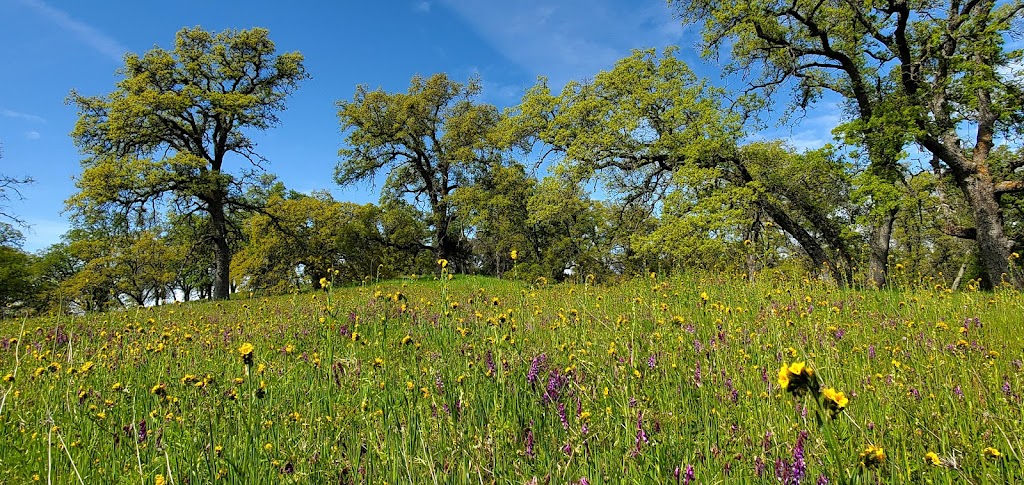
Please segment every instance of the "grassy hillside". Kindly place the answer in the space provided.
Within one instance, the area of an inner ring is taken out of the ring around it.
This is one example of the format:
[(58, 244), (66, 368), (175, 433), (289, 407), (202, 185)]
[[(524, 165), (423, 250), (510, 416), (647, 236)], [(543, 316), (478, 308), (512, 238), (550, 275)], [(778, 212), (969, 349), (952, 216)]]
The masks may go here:
[(908, 291), (840, 291), (813, 281), (747, 283), (724, 276), (640, 279), (616, 286), (542, 285), (458, 276), (452, 279), (391, 281), (281, 297), (177, 305), (95, 315), (0, 321), (0, 444), (0, 482), (114, 483), (338, 483), (604, 483), (824, 482), (1002, 483), (1022, 481), (1023, 296), (1015, 290), (950, 292), (940, 287)]

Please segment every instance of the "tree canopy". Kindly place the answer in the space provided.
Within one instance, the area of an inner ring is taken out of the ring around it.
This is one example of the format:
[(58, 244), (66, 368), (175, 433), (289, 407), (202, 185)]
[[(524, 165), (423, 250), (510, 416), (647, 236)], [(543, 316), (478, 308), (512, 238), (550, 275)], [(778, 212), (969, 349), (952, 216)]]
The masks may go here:
[[(121, 80), (109, 95), (87, 97), (72, 91), (69, 101), (78, 107), (79, 119), (71, 136), (85, 157), (81, 176), (75, 181), (80, 191), (67, 202), (79, 211), (106, 210), (144, 211), (153, 202), (169, 202), (181, 213), (200, 212), (209, 216), (208, 236), (215, 252), (214, 298), (228, 298), (230, 258), (227, 212), (233, 209), (251, 209), (240, 195), (263, 161), (246, 131), (268, 129), (278, 122), (277, 113), (285, 108), (285, 100), (307, 76), (301, 53), (278, 53), (265, 28), (211, 33), (197, 27), (179, 30), (173, 49), (154, 48), (142, 55), (126, 54)], [(250, 170), (230, 172), (227, 165), (235, 160), (232, 156), (251, 162)]]
[(384, 176), (382, 200), (397, 200), (407, 196), (426, 206), (433, 233), (432, 247), (438, 258), (447, 260), (456, 268), (463, 266), (468, 257), (468, 246), (457, 224), (452, 196), (457, 189), (471, 185), (495, 163), (502, 161), (503, 153), (494, 143), (494, 133), (502, 114), (492, 105), (475, 102), (482, 88), (478, 79), (471, 79), (465, 84), (454, 81), (441, 72), (428, 78), (414, 77), (407, 93), (389, 93), (359, 85), (352, 101), (338, 101), (338, 116), (348, 145), (338, 152), (342, 159), (335, 169), (335, 181), (343, 186), (371, 180), (382, 171)]
[[(1018, 66), (1023, 51), (1005, 48), (1012, 24), (1021, 20), (1024, 2), (950, 1), (924, 3), (895, 0), (868, 2), (746, 0), (725, 3), (706, 0), (673, 0), (684, 22), (703, 25), (704, 56), (716, 56), (727, 48), (731, 54), (729, 66), (733, 72), (762, 73), (751, 77), (751, 88), (772, 90), (785, 85), (795, 86), (794, 106), (805, 107), (827, 90), (843, 96), (853, 113), (843, 131), (852, 142), (865, 145), (875, 169), (884, 179), (893, 180), (895, 154), (912, 140), (934, 157), (934, 169), (954, 182), (967, 201), (974, 227), (950, 227), (948, 232), (975, 240), (982, 267), (990, 285), (1005, 280), (1024, 287), (1022, 275), (1010, 266), (1011, 252), (1018, 243), (1006, 236), (1001, 203), (1004, 194), (1024, 191), (1024, 184), (1016, 174), (1006, 181), (993, 178), (991, 153), (1007, 136), (1021, 133), (1022, 94)], [(1011, 164), (1021, 166), (1019, 158)]]

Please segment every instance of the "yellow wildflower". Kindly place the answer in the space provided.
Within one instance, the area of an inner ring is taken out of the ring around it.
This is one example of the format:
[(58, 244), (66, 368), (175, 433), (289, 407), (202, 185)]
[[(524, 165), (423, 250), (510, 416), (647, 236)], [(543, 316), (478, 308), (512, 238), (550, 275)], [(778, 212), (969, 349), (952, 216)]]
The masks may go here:
[(885, 461), (886, 456), (882, 447), (873, 445), (869, 445), (860, 455), (860, 462), (862, 466), (869, 467), (879, 465)]
[(985, 447), (982, 452), (984, 456), (995, 459), (999, 458), (1003, 455), (998, 449), (991, 447)]
[(254, 356), (254, 347), (250, 342), (245, 342), (238, 348), (238, 352), (246, 365), (252, 365)]
[(827, 388), (822, 391), (822, 393), (825, 399), (825, 405), (830, 411), (833, 418), (845, 408), (848, 403), (848, 399), (843, 392), (838, 392), (832, 388)]

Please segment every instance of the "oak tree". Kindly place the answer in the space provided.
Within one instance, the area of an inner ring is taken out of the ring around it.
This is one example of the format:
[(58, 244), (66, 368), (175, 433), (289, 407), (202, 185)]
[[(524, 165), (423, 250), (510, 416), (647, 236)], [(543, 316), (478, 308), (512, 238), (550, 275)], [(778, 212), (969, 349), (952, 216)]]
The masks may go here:
[[(710, 0), (673, 0), (684, 21), (703, 25), (704, 56), (715, 56), (724, 49), (731, 49), (730, 70), (752, 73), (751, 88), (768, 89), (793, 82), (798, 92), (794, 104), (805, 107), (825, 91), (833, 91), (846, 99), (851, 112), (842, 131), (867, 148), (872, 165), (885, 181), (897, 179), (893, 155), (911, 140), (933, 156), (935, 169), (953, 180), (969, 205), (973, 227), (949, 228), (949, 232), (975, 240), (984, 275), (993, 286), (1006, 278), (1018, 287), (1024, 286), (1024, 276), (1012, 270), (1009, 260), (1015, 242), (1007, 236), (1000, 200), (1007, 194), (1024, 192), (1024, 181), (1011, 169), (1009, 178), (1000, 180), (993, 175), (991, 152), (1021, 128), (1023, 95), (1018, 70), (1023, 50), (1009, 48), (1006, 42), (1014, 23), (1024, 18), (1024, 2), (996, 0), (919, 2), (903, 0), (846, 1), (836, 0), (742, 0), (724, 3)], [(1024, 164), (1019, 157), (1010, 164), (1017, 169)]]
[[(69, 200), (70, 207), (83, 210), (141, 210), (154, 203), (171, 202), (179, 213), (198, 212), (209, 218), (207, 237), (213, 246), (215, 259), (213, 299), (228, 299), (230, 287), (229, 211), (237, 209), (249, 209), (241, 193), (263, 161), (247, 132), (269, 129), (278, 122), (277, 113), (285, 108), (285, 100), (307, 76), (300, 52), (278, 53), (266, 29), (234, 30), (212, 33), (197, 27), (178, 31), (173, 49), (154, 48), (142, 55), (128, 54), (120, 74), (124, 75), (114, 91), (104, 96), (84, 96), (72, 91), (68, 101), (78, 107), (79, 119), (71, 136), (84, 156), (82, 174), (75, 183), (81, 191)], [(248, 170), (230, 171), (231, 165), (240, 161), (250, 163)]]
[(440, 73), (427, 78), (414, 76), (407, 93), (390, 93), (359, 86), (352, 100), (337, 102), (338, 114), (347, 145), (338, 152), (342, 160), (335, 169), (335, 179), (342, 187), (373, 180), (378, 173), (384, 174), (382, 201), (410, 198), (424, 205), (433, 234), (432, 247), (438, 257), (448, 260), (457, 271), (463, 269), (468, 258), (468, 244), (456, 215), (453, 193), (460, 188), (470, 186), (495, 163), (500, 163), (503, 155), (492, 138), (502, 114), (492, 105), (478, 102), (474, 99), (481, 93), (481, 82), (473, 78), (464, 84), (451, 80), (446, 74)]

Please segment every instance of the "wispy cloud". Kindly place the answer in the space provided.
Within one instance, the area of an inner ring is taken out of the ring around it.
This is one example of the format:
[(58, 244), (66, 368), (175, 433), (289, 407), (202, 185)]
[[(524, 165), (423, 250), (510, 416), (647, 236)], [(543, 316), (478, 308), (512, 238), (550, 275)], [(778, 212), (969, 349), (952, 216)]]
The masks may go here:
[(414, 4), (414, 11), (421, 12), (425, 13), (430, 11), (432, 4), (428, 1), (419, 1)]
[(61, 28), (71, 33), (98, 52), (117, 63), (121, 63), (124, 53), (129, 50), (116, 40), (90, 25), (75, 19), (65, 12), (50, 6), (42, 0), (20, 0), (21, 3), (34, 9), (49, 20)]
[(610, 0), (562, 0), (555, 2), (544, 0), (509, 0), (501, 2), (482, 2), (475, 0), (441, 0), (444, 4), (468, 22), (480, 36), (507, 58), (531, 74), (547, 76), (555, 89), (570, 80), (591, 78), (601, 70), (610, 69), (616, 61), (629, 55), (630, 51), (637, 48), (660, 48), (678, 43), (683, 34), (683, 27), (674, 21), (668, 8), (662, 0), (646, 0), (642, 2), (618, 2)]
[(41, 135), (38, 131), (33, 130), (25, 132), (25, 137), (30, 140), (37, 140), (41, 138)]
[(0, 110), (0, 115), (9, 118), (14, 118), (36, 123), (44, 123), (47, 121), (40, 116), (34, 115), (32, 114), (19, 112), (7, 109)]

